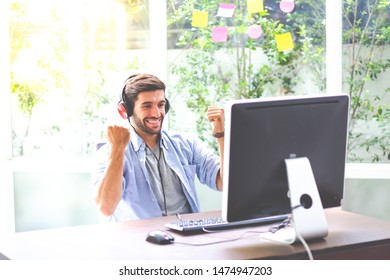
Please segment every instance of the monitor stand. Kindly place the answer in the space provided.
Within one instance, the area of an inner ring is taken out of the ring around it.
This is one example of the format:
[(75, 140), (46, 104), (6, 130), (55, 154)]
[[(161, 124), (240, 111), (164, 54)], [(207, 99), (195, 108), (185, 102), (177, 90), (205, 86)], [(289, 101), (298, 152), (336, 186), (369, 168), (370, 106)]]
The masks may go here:
[(285, 159), (289, 189), (289, 194), (292, 211), (292, 225), (280, 229), (274, 233), (269, 232), (260, 235), (261, 238), (284, 243), (290, 244), (294, 243), (302, 238), (305, 240), (323, 238), (328, 235), (328, 229), (327, 222), (319, 194), (312, 170), (309, 160), (305, 157), (293, 158)]

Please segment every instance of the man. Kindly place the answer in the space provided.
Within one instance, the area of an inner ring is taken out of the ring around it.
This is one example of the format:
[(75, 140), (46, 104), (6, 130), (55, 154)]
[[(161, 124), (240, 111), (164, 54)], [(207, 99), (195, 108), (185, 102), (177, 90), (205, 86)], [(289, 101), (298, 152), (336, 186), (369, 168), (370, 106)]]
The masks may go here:
[(122, 94), (122, 99), (118, 104), (118, 110), (123, 117), (129, 120), (131, 128), (127, 128), (119, 126), (108, 126), (106, 134), (107, 142), (98, 152), (100, 159), (96, 175), (94, 190), (95, 201), (98, 208), (103, 215), (109, 217), (110, 221), (119, 221), (195, 212), (200, 211), (195, 186), (195, 173), (201, 183), (208, 185), (212, 189), (222, 191), (222, 173), (224, 141), (224, 113), (222, 108), (210, 106), (207, 112), (207, 116), (212, 125), (213, 131), (219, 146), (219, 158), (203, 146), (196, 139), (188, 137), (182, 134), (174, 134), (162, 129), (164, 118), (169, 109), (169, 103), (165, 96), (165, 84), (155, 76), (148, 74), (138, 74), (129, 77), (125, 82)]

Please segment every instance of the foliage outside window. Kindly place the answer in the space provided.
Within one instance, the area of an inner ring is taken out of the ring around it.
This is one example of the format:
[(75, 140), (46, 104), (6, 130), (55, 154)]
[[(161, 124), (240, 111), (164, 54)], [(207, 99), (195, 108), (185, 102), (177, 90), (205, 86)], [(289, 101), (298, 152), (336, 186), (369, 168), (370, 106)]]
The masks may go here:
[(81, 1), (13, 0), (10, 4), (11, 73), (13, 157), (47, 156), (82, 157), (91, 155), (95, 149), (96, 142), (103, 138), (103, 129), (108, 120), (108, 109), (119, 97), (120, 90), (116, 85), (123, 81), (130, 70), (144, 66), (138, 55), (133, 55), (132, 51), (148, 48), (149, 20), (146, 13), (147, 6), (140, 5), (139, 1), (103, 1), (85, 0)]
[[(213, 1), (170, 1), (170, 15), (168, 25), (170, 30), (184, 28), (177, 38), (177, 46), (183, 49), (184, 59), (172, 65), (169, 70), (173, 75), (178, 77), (178, 83), (173, 87), (177, 95), (185, 96), (187, 106), (197, 114), (202, 115), (206, 110), (208, 105), (217, 103), (228, 99), (253, 98), (269, 95), (278, 95), (293, 94), (298, 90), (307, 92), (305, 83), (311, 84), (310, 88), (319, 93), (325, 90), (325, 59), (324, 50), (325, 42), (324, 5), (318, 4), (297, 3), (294, 13), (283, 13), (279, 8), (279, 3), (275, 1), (264, 1), (264, 10), (258, 13), (249, 14), (246, 5), (246, 1), (232, 1), (236, 6), (233, 18), (225, 18), (216, 16), (220, 4), (225, 1)], [(209, 25), (205, 28), (199, 28), (191, 27), (192, 10), (208, 11), (209, 15)], [(278, 51), (275, 36), (290, 32), (294, 39), (294, 49), (286, 51)], [(229, 38), (227, 42), (219, 43), (212, 42), (212, 27), (227, 26), (229, 30)], [(208, 136), (207, 121), (203, 118), (198, 118), (197, 129), (200, 136), (205, 140), (211, 140)], [(257, 39), (250, 38), (247, 33), (248, 28), (253, 25), (261, 26), (264, 35)]]
[[(351, 115), (348, 153), (350, 161), (362, 161), (366, 160), (376, 162), (390, 160), (390, 72), (390, 2), (386, 0), (372, 0), (368, 1), (346, 0), (343, 6), (343, 35), (344, 57), (343, 63), (344, 67), (344, 91), (349, 93), (351, 97)], [(372, 85), (379, 82), (384, 81), (383, 87), (373, 89)]]
[[(176, 46), (183, 49), (182, 60), (178, 59), (170, 67), (170, 71), (178, 83), (173, 87), (176, 95), (184, 96), (188, 107), (199, 116), (203, 115), (208, 105), (217, 103), (224, 100), (242, 98), (253, 98), (271, 95), (326, 93), (325, 60), (325, 28), (325, 0), (317, 1), (295, 0), (295, 11), (288, 13), (280, 12), (279, 1), (264, 1), (264, 12), (249, 14), (246, 5), (247, 1), (177, 1), (171, 0), (168, 26), (172, 40), (176, 40)], [(367, 81), (378, 81), (384, 78), (389, 67), (389, 60), (384, 51), (389, 49), (389, 1), (360, 1), (352, 0), (343, 2), (343, 11), (344, 27), (343, 33), (345, 57), (349, 64), (344, 62), (344, 89), (351, 97), (351, 123), (349, 132), (348, 159), (352, 161), (386, 161), (389, 151), (389, 81), (377, 92), (370, 92)], [(275, 36), (286, 32), (292, 32), (294, 41), (294, 49), (278, 52)], [(192, 12), (195, 10), (206, 11), (209, 15), (208, 27), (200, 28), (191, 26)], [(211, 28), (226, 25), (229, 29), (229, 41), (222, 43), (212, 42)], [(234, 17), (226, 19), (216, 16), (220, 3), (233, 2), (236, 7)], [(202, 139), (212, 142), (208, 134), (207, 122), (200, 116), (197, 120), (197, 130)], [(261, 25), (264, 35), (258, 39), (252, 39), (247, 36), (248, 27), (254, 24)], [(377, 127), (376, 135), (369, 134), (360, 128), (369, 120)], [(172, 31), (179, 29), (183, 31), (176, 36)]]

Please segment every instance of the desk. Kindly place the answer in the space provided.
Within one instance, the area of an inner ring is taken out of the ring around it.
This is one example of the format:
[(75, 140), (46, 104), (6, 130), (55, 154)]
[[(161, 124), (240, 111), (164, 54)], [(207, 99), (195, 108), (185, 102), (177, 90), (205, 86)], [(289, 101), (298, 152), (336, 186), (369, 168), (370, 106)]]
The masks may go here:
[[(171, 216), (158, 218), (109, 224), (90, 225), (17, 233), (0, 245), (0, 252), (11, 259), (22, 259), (26, 260), (39, 259), (114, 259), (118, 260), (129, 259), (143, 260), (154, 259), (166, 260), (217, 259), (307, 259), (307, 255), (302, 244), (286, 245), (259, 239), (259, 234), (247, 232), (243, 238), (236, 241), (205, 246), (190, 246), (181, 244), (157, 245), (144, 241), (148, 232), (155, 229), (165, 229), (164, 224), (176, 218)], [(330, 234), (324, 239), (308, 242), (315, 259), (390, 259), (390, 222), (380, 220), (344, 211), (339, 208), (325, 209)], [(243, 228), (214, 233), (208, 233), (185, 235), (180, 233), (172, 232), (177, 242), (194, 243), (207, 243), (235, 238), (248, 231), (262, 231), (267, 230), (269, 226), (258, 226), (260, 227)], [(183, 219), (194, 218), (214, 217), (220, 215), (219, 211), (183, 215)]]

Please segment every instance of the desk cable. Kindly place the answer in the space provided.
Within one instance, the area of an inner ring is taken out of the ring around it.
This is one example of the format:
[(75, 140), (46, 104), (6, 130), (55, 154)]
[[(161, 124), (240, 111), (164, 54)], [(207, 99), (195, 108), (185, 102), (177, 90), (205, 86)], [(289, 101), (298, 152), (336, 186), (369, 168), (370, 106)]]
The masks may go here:
[[(258, 234), (266, 232), (267, 231), (246, 231), (239, 236), (235, 238), (224, 240), (217, 241), (213, 242), (205, 243), (192, 243), (178, 242), (176, 241), (173, 243), (178, 244), (193, 246), (205, 246), (218, 244), (222, 243), (233, 242), (242, 239), (245, 235), (250, 233), (254, 233)], [(224, 230), (216, 231), (211, 231), (204, 229), (206, 233), (207, 232), (220, 232)]]
[[(309, 260), (314, 260), (311, 250), (305, 239), (304, 239), (300, 233), (296, 228), (293, 218), (289, 218), (285, 227), (290, 226), (294, 229), (295, 232), (297, 237), (304, 247), (308, 256)], [(300, 204), (299, 204), (292, 207), (292, 211), (296, 210), (298, 208), (302, 207), (307, 208), (306, 205)], [(277, 229), (278, 230), (282, 228)]]
[(314, 260), (311, 250), (307, 243), (300, 233), (295, 229), (295, 225), (292, 219), (291, 218), (291, 222), (290, 220), (291, 225), (295, 230), (297, 236), (300, 241), (304, 247), (308, 256), (309, 260)]

